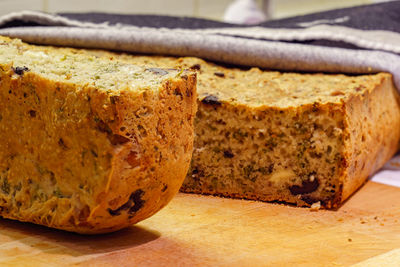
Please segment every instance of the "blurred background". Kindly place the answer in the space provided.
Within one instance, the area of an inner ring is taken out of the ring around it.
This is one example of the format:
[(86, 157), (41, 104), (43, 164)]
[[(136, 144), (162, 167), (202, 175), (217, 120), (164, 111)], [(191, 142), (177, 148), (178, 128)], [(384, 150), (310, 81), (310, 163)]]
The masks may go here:
[[(88, 12), (92, 11), (99, 12), (148, 14), (154, 14), (184, 16), (191, 16), (217, 20), (223, 20), (228, 7), (235, 1), (229, 0), (131, 0), (0, 0), (0, 16), (14, 11), (29, 10), (34, 10), (48, 12)], [(337, 8), (387, 1), (385, 0), (303, 0), (245, 0), (241, 2), (253, 2), (256, 8), (263, 11), (267, 19), (272, 19), (281, 18)], [(229, 16), (224, 18), (229, 21)]]

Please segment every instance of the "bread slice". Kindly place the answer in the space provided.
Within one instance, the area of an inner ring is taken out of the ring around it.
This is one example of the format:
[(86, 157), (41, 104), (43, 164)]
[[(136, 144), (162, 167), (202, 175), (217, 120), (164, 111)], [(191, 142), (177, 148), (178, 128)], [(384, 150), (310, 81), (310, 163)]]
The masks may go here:
[(169, 69), (146, 68), (93, 56), (81, 50), (62, 48), (31, 46), (16, 40), (0, 37), (0, 213), (1, 217), (40, 224), (60, 229), (82, 233), (100, 233), (114, 231), (130, 225), (150, 216), (166, 205), (179, 189), (188, 170), (193, 146), (193, 122), (196, 110), (196, 73)]
[(400, 113), (399, 96), (393, 84), (391, 75), (386, 73), (371, 75), (352, 76), (321, 74), (303, 74), (262, 71), (256, 68), (245, 70), (223, 67), (194, 58), (173, 58), (118, 55), (118, 59), (140, 64), (191, 68), (198, 71), (198, 100), (199, 108), (195, 122), (195, 145), (190, 171), (180, 191), (268, 201), (280, 201), (301, 206), (321, 206), (327, 208), (336, 208), (363, 184), (367, 177), (379, 169), (398, 149), (400, 137)]

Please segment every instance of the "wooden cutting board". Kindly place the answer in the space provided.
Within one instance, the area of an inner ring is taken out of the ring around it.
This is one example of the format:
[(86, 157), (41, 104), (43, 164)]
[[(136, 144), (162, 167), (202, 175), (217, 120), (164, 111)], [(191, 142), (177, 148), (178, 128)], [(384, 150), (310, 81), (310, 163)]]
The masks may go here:
[(288, 207), (283, 205), (186, 194), (178, 194), (170, 204), (156, 215), (132, 227), (115, 233), (97, 236), (85, 236), (64, 232), (30, 224), (0, 219), (0, 266), (68, 266), (72, 265), (91, 266), (347, 266), (375, 262), (371, 266), (380, 266), (379, 262), (387, 264), (400, 264), (400, 188), (369, 182), (337, 211), (311, 211), (305, 208)]

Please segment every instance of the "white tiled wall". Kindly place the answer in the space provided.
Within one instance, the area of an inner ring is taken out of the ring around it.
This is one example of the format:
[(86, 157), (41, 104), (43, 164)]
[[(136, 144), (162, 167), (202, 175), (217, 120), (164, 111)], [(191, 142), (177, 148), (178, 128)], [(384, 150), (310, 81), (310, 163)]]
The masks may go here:
[(43, 5), (44, 1), (42, 0), (0, 0), (0, 15), (6, 14), (11, 12), (18, 11), (26, 9), (33, 10), (43, 10)]
[[(38, 10), (48, 12), (88, 12), (92, 11), (103, 12), (122, 13), (126, 14), (130, 13), (143, 14), (158, 14), (182, 16), (192, 16), (209, 18), (214, 19), (220, 19), (231, 0), (144, 0), (58, 0), (0, 0), (0, 16), (14, 11), (27, 10)], [(263, 0), (257, 0), (260, 4)]]
[[(87, 12), (91, 11), (120, 13), (157, 14), (184, 16), (193, 16), (214, 19), (221, 19), (226, 8), (233, 0), (0, 0), (0, 16), (14, 11), (27, 10), (38, 10), (48, 12)], [(289, 0), (255, 0), (261, 8), (264, 1), (269, 3), (269, 7), (273, 18), (278, 18), (324, 10), (340, 7), (344, 7), (386, 0)]]
[(70, 0), (66, 1), (58, 0), (48, 0), (47, 11), (50, 12), (63, 12), (67, 11), (74, 12), (86, 12), (93, 11), (119, 13), (137, 13), (141, 14), (148, 13), (178, 15), (192, 15), (194, 8), (194, 1), (182, 0), (169, 0), (167, 1), (153, 0), (138, 1), (132, 0)]

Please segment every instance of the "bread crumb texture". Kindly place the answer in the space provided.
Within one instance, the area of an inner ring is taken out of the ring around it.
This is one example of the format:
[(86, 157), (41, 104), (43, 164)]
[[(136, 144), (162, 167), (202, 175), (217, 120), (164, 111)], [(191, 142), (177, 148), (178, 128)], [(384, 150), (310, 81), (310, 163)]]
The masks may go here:
[(195, 141), (193, 157), (188, 175), (181, 189), (184, 192), (189, 192), (268, 201), (276, 201), (311, 207), (316, 203), (325, 208), (336, 208), (362, 185), (369, 176), (380, 168), (398, 150), (400, 135), (400, 114), (399, 97), (392, 81), (392, 76), (387, 73), (352, 76), (328, 74), (309, 74), (283, 73), (252, 68), (247, 70), (221, 66), (195, 58), (178, 58), (138, 56), (109, 54), (99, 51), (91, 51), (95, 55), (112, 57), (119, 60), (157, 67), (187, 68), (198, 72), (198, 100), (199, 108), (195, 121)]
[(197, 109), (196, 96), (196, 73), (189, 71), (143, 67), (94, 55), (81, 50), (27, 45), (18, 40), (0, 37), (0, 213), (2, 217), (40, 224), (69, 231), (92, 234), (115, 231), (147, 218), (166, 205), (179, 189), (188, 170), (193, 146), (193, 121)]

